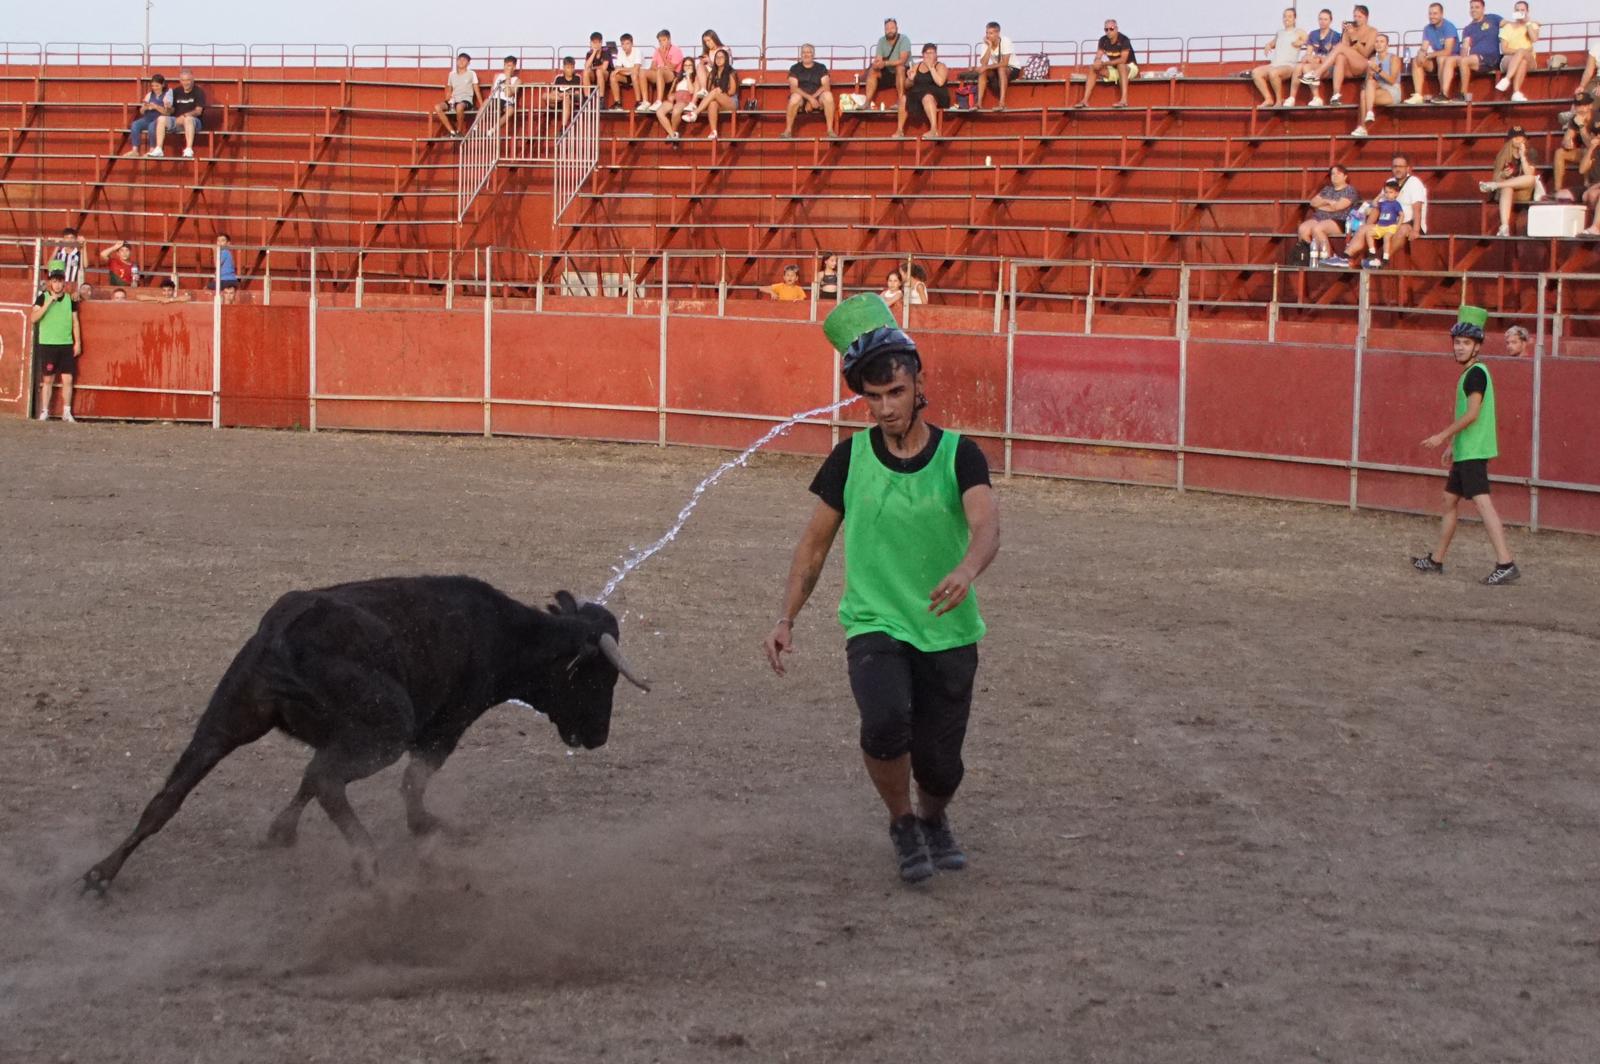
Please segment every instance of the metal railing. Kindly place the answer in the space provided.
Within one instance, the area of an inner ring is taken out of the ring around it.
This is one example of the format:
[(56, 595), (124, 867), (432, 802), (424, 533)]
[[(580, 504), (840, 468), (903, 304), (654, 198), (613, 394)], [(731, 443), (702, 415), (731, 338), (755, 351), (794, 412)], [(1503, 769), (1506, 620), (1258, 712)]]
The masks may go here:
[(598, 164), (601, 97), (599, 89), (569, 89), (559, 85), (519, 85), (512, 105), (495, 96), (488, 98), (460, 144), (457, 218), (464, 218), (471, 205), (488, 183), (500, 162), (552, 166), (556, 190), (554, 217), (558, 219)]
[(553, 164), (553, 220), (558, 222), (595, 169), (599, 158), (600, 120), (602, 92), (597, 87), (582, 94), (573, 115), (555, 140)]

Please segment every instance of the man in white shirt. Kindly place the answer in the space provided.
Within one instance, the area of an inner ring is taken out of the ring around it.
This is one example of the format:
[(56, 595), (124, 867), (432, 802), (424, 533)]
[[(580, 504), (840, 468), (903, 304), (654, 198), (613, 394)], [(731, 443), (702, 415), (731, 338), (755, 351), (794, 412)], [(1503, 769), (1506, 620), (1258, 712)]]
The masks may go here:
[(1390, 244), (1391, 254), (1398, 251), (1406, 242), (1427, 234), (1427, 190), (1423, 182), (1412, 170), (1408, 157), (1402, 153), (1392, 156), (1392, 178), (1401, 184), (1397, 197), (1402, 207), (1402, 219), (1399, 229), (1393, 234)]
[(986, 26), (978, 62), (978, 71), (976, 107), (982, 109), (986, 87), (993, 81), (998, 83), (996, 110), (1005, 111), (1008, 83), (1020, 73), (1012, 40), (1002, 34), (1000, 23), (991, 20)]
[(630, 33), (623, 33), (619, 39), (619, 49), (613, 59), (613, 68), (609, 79), (612, 109), (621, 109), (623, 105), (621, 91), (624, 84), (633, 86), (639, 102), (644, 102), (645, 96), (642, 85), (645, 75), (644, 54), (634, 47), (634, 39)]
[(471, 56), (464, 52), (458, 55), (454, 67), (448, 76), (445, 91), (445, 98), (436, 104), (434, 115), (449, 136), (462, 136), (468, 125), (469, 112), (476, 111), (482, 103), (482, 91), (476, 74), (470, 70)]

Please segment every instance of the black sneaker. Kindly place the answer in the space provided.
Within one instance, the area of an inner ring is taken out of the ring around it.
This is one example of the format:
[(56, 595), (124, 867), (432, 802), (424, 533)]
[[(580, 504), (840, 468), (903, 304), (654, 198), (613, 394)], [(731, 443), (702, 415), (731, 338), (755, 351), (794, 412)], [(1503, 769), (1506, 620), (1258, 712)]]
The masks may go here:
[(967, 863), (967, 857), (955, 840), (947, 816), (941, 815), (937, 822), (919, 818), (919, 822), (932, 862), (937, 869), (944, 871), (958, 871), (964, 869)]
[(1424, 556), (1412, 558), (1412, 564), (1415, 569), (1422, 573), (1442, 574), (1445, 566), (1433, 559), (1431, 552)]
[(1488, 586), (1499, 586), (1509, 584), (1519, 579), (1521, 573), (1514, 562), (1503, 565), (1497, 565), (1493, 571), (1480, 582)]
[(934, 866), (918, 820), (914, 814), (908, 814), (891, 823), (890, 836), (895, 848), (901, 880), (908, 883), (920, 882), (934, 875)]

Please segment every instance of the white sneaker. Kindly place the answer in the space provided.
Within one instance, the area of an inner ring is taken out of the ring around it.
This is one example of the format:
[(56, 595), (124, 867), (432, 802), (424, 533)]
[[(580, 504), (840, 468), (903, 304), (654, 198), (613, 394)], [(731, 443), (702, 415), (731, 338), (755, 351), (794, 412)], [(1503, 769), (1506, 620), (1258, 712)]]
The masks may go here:
[(1295, 97), (1291, 96), (1284, 100), (1282, 106), (1293, 108), (1296, 104)]
[(194, 158), (194, 151), (190, 148), (185, 148), (182, 153), (182, 157), (186, 159), (190, 159)]
[(1375, 111), (1368, 111), (1363, 122), (1369, 124), (1375, 122), (1376, 118)]
[(163, 158), (164, 154), (163, 150), (159, 148), (154, 148), (149, 151), (147, 158)]
[(76, 420), (71, 411), (70, 408), (63, 410), (62, 421), (69, 423), (76, 423)]
[(1365, 127), (1359, 125), (1351, 131), (1350, 136), (1355, 137), (1365, 137), (1369, 135)]
[(43, 409), (37, 414), (37, 419), (41, 421), (49, 421), (49, 414), (48, 409)]
[(692, 106), (684, 110), (682, 117), (683, 121), (687, 123), (692, 123), (697, 118), (697, 110)]
[(652, 109), (649, 101), (645, 100), (640, 100), (634, 109), (636, 113), (640, 113), (649, 111)]
[(1417, 105), (1425, 102), (1425, 97), (1419, 93), (1414, 93), (1405, 99), (1404, 103), (1408, 105)]
[(1528, 102), (1528, 98), (1520, 90), (1512, 93), (1510, 98), (1512, 102), (1523, 103)]
[(1508, 89), (1510, 84), (1509, 79), (1504, 77), (1495, 83), (1495, 87), (1497, 91), (1504, 92)]
[(1309, 106), (1314, 107), (1318, 107), (1325, 106), (1325, 101), (1319, 96), (1313, 96), (1309, 103)]
[(1301, 84), (1313, 86), (1317, 85), (1320, 79), (1314, 73), (1307, 73), (1301, 77), (1300, 82)]
[(664, 101), (656, 101), (650, 105), (649, 110), (654, 113), (659, 112), (662, 108)]

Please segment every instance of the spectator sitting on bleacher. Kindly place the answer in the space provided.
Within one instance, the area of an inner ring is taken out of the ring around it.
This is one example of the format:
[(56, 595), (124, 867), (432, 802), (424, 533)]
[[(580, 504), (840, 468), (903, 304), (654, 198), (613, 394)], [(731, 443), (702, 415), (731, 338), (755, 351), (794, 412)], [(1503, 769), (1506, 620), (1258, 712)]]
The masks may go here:
[[(1377, 32), (1369, 23), (1370, 12), (1366, 5), (1358, 4), (1353, 7), (1352, 20), (1343, 24), (1341, 42), (1317, 71), (1318, 79), (1331, 71), (1331, 89), (1327, 103), (1337, 105), (1342, 103), (1342, 87), (1346, 78), (1357, 78), (1366, 74), (1370, 67), (1370, 59), (1376, 48)], [(1313, 95), (1311, 106), (1318, 106), (1321, 97)]]
[(599, 87), (603, 92), (609, 83), (613, 64), (613, 51), (605, 44), (603, 34), (595, 30), (589, 36), (589, 46), (585, 55), (581, 74), (583, 87)]
[(1428, 22), (1422, 30), (1423, 40), (1420, 48), (1413, 57), (1410, 66), (1414, 93), (1404, 102), (1414, 105), (1424, 103), (1427, 99), (1425, 91), (1427, 74), (1433, 73), (1443, 82), (1443, 64), (1455, 55), (1460, 42), (1459, 32), (1454, 24), (1445, 19), (1442, 3), (1430, 3), (1428, 10)]
[(899, 269), (891, 269), (886, 277), (885, 288), (880, 294), (885, 303), (892, 308), (899, 306), (905, 295), (902, 275)]
[(1358, 198), (1357, 192), (1348, 182), (1348, 171), (1344, 166), (1335, 164), (1328, 169), (1328, 183), (1307, 201), (1313, 213), (1299, 226), (1299, 238), (1310, 246), (1310, 260), (1312, 264), (1331, 255), (1330, 239), (1344, 231), (1346, 221)]
[(766, 291), (778, 302), (802, 302), (807, 300), (809, 294), (799, 283), (800, 272), (798, 266), (793, 264), (784, 266), (781, 281), (770, 286)]
[(66, 290), (70, 293), (75, 293), (83, 278), (83, 260), (87, 239), (71, 226), (65, 226), (61, 232), (60, 241), (51, 251), (49, 261), (59, 264), (64, 276)]
[(121, 288), (114, 288), (111, 297), (112, 301), (126, 301), (127, 297), (127, 293), (125, 289)]
[(701, 84), (704, 85), (714, 61), (716, 50), (726, 48), (715, 30), (707, 28), (702, 35), (702, 52), (697, 59), (698, 74)]
[(1600, 237), (1600, 181), (1588, 187), (1584, 195), (1584, 205), (1594, 207), (1593, 223), (1588, 227), (1580, 231), (1579, 235), (1587, 237)]
[(571, 121), (579, 91), (582, 86), (582, 78), (577, 72), (575, 59), (569, 55), (561, 59), (561, 72), (553, 77), (554, 95), (551, 105), (552, 109), (561, 111), (560, 124), (564, 126)]
[(1120, 100), (1115, 106), (1126, 107), (1128, 103), (1129, 82), (1138, 75), (1137, 57), (1130, 41), (1120, 34), (1117, 21), (1111, 18), (1104, 23), (1104, 35), (1098, 41), (1096, 56), (1086, 79), (1084, 95), (1076, 106), (1082, 108), (1088, 107), (1093, 90), (1098, 81), (1105, 80), (1120, 85)]
[(1564, 117), (1562, 146), (1554, 155), (1554, 187), (1556, 200), (1571, 202), (1576, 198), (1572, 190), (1567, 187), (1566, 176), (1576, 163), (1580, 177), (1579, 190), (1595, 175), (1596, 146), (1600, 144), (1600, 121), (1596, 121), (1594, 104), (1586, 99), (1577, 103), (1572, 111)]
[(76, 294), (76, 298), (80, 303), (89, 301), (94, 298), (94, 291), (92, 286), (87, 280), (80, 285)]
[(623, 109), (622, 88), (624, 84), (633, 86), (637, 99), (636, 110), (644, 110), (647, 104), (646, 85), (647, 72), (644, 65), (644, 54), (635, 47), (631, 33), (623, 33), (619, 39), (619, 50), (614, 58), (613, 69), (610, 79), (610, 90), (613, 109)]
[(1510, 236), (1513, 208), (1516, 203), (1526, 204), (1534, 200), (1539, 181), (1536, 161), (1527, 141), (1525, 130), (1519, 126), (1513, 126), (1508, 132), (1506, 141), (1497, 155), (1494, 164), (1494, 179), (1478, 183), (1479, 190), (1498, 202), (1500, 223), (1496, 236), (1503, 237)]
[(1526, 357), (1532, 354), (1532, 338), (1527, 329), (1520, 325), (1512, 325), (1504, 333), (1508, 357)]
[(1521, 90), (1529, 71), (1536, 67), (1535, 47), (1540, 29), (1539, 23), (1529, 20), (1529, 5), (1523, 0), (1517, 0), (1512, 18), (1503, 20), (1499, 30), (1499, 42), (1501, 55), (1500, 68), (1502, 76), (1495, 86), (1498, 91), (1504, 92), (1510, 89), (1512, 102), (1526, 102), (1527, 98)]
[(1267, 62), (1251, 70), (1250, 75), (1262, 97), (1261, 106), (1276, 107), (1283, 104), (1286, 93), (1286, 85), (1294, 71), (1298, 56), (1307, 43), (1307, 35), (1296, 27), (1296, 10), (1292, 6), (1282, 12), (1283, 28), (1277, 32), (1272, 42), (1265, 47)]
[(1575, 92), (1575, 98), (1582, 99), (1587, 96), (1596, 102), (1600, 102), (1600, 39), (1589, 45), (1584, 70), (1579, 80), (1579, 87)]
[[(1344, 257), (1347, 263), (1358, 262), (1364, 250), (1369, 256), (1364, 264), (1368, 268), (1377, 268), (1390, 258), (1392, 250), (1391, 242), (1400, 229), (1404, 209), (1399, 200), (1399, 182), (1391, 177), (1385, 183), (1377, 200), (1371, 205), (1362, 224), (1347, 242)], [(1379, 258), (1380, 246), (1382, 254)]]
[(135, 301), (160, 303), (189, 302), (193, 299), (189, 292), (179, 290), (176, 282), (171, 276), (163, 279), (160, 283), (158, 292), (152, 292), (146, 289), (137, 291), (134, 296)]
[(825, 252), (819, 256), (819, 267), (817, 271), (817, 282), (819, 294), (826, 297), (837, 297), (839, 293), (839, 256), (835, 253)]
[(709, 128), (707, 139), (715, 140), (719, 137), (718, 126), (721, 111), (735, 112), (737, 108), (738, 77), (731, 66), (731, 57), (728, 48), (718, 48), (712, 58), (710, 67), (705, 76), (703, 88), (705, 93), (701, 106), (706, 113)]
[(657, 45), (647, 75), (647, 85), (653, 90), (649, 102), (641, 102), (639, 109), (659, 112), (667, 106), (669, 88), (680, 78), (684, 56), (682, 50), (672, 43), (670, 31), (663, 29), (657, 33)]
[(910, 279), (907, 288), (907, 302), (912, 305), (925, 305), (928, 301), (928, 289), (926, 281), (927, 275), (923, 266), (917, 263), (912, 263), (909, 268)]
[(815, 47), (808, 43), (801, 46), (801, 60), (790, 67), (788, 79), (791, 91), (786, 110), (786, 125), (783, 134), (785, 138), (792, 137), (795, 120), (799, 113), (821, 111), (825, 118), (829, 138), (837, 137), (837, 124), (835, 98), (831, 90), (831, 81), (827, 67), (815, 61)]
[(438, 102), (434, 110), (434, 115), (449, 136), (463, 136), (468, 126), (468, 116), (480, 107), (482, 98), (478, 76), (470, 68), (472, 57), (463, 51), (456, 58), (454, 67), (447, 77), (444, 99)]
[(1327, 62), (1342, 40), (1342, 35), (1332, 27), (1333, 16), (1331, 10), (1324, 8), (1318, 12), (1318, 29), (1308, 34), (1304, 54), (1291, 79), (1290, 91), (1283, 106), (1293, 107), (1296, 103), (1298, 89), (1302, 84), (1309, 87), (1311, 105), (1321, 106), (1319, 83), (1326, 76)]
[(516, 106), (516, 98), (520, 83), (518, 60), (513, 54), (503, 57), (502, 71), (496, 74), (483, 104), (486, 121), (492, 122), (497, 129), (509, 119)]
[(996, 110), (1005, 110), (1008, 83), (1020, 75), (1020, 69), (1017, 63), (1013, 41), (1001, 33), (1001, 24), (995, 20), (987, 23), (977, 65), (976, 106), (980, 110), (983, 106), (985, 91), (990, 84), (996, 85), (997, 99)]
[(1470, 82), (1472, 74), (1479, 71), (1487, 73), (1497, 70), (1501, 62), (1499, 36), (1501, 16), (1494, 14), (1485, 14), (1484, 0), (1469, 0), (1470, 23), (1463, 27), (1461, 45), (1455, 58), (1441, 63), (1440, 81), (1441, 91), (1435, 102), (1448, 102), (1451, 97), (1452, 76), (1459, 77), (1462, 100), (1470, 100)]
[(149, 157), (159, 158), (164, 156), (163, 145), (166, 134), (171, 131), (182, 130), (185, 142), (182, 154), (184, 158), (194, 158), (193, 145), (196, 137), (204, 128), (203, 118), (207, 101), (205, 92), (195, 81), (191, 70), (181, 70), (179, 77), (179, 87), (172, 92), (172, 114), (156, 125), (155, 147), (149, 152)]
[(106, 263), (109, 276), (109, 284), (113, 287), (137, 287), (139, 282), (139, 269), (132, 261), (132, 247), (125, 241), (119, 240), (100, 251), (100, 259)]
[(139, 104), (139, 114), (130, 127), (130, 148), (126, 155), (137, 158), (141, 153), (141, 147), (147, 143), (153, 148), (156, 142), (156, 129), (172, 111), (172, 92), (167, 88), (165, 76), (158, 73), (151, 76), (148, 83), (148, 90)]
[(1402, 206), (1402, 223), (1391, 242), (1391, 252), (1398, 253), (1405, 244), (1427, 233), (1427, 187), (1413, 171), (1408, 156), (1398, 152), (1391, 158), (1392, 178), (1399, 183), (1398, 199)]
[(678, 76), (664, 105), (655, 111), (658, 121), (671, 141), (676, 142), (680, 139), (679, 124), (684, 121), (692, 121), (694, 116), (694, 103), (698, 82), (696, 61), (692, 58), (685, 58), (680, 61)]
[(911, 64), (911, 46), (909, 41), (899, 33), (897, 19), (887, 18), (884, 22), (884, 35), (875, 43), (867, 74), (865, 97), (869, 108), (884, 80), (892, 77), (897, 92), (903, 100), (906, 87), (908, 68)]
[(1367, 125), (1376, 121), (1376, 107), (1381, 105), (1394, 106), (1400, 103), (1403, 95), (1402, 82), (1402, 65), (1399, 55), (1389, 50), (1389, 37), (1385, 34), (1379, 34), (1376, 39), (1376, 48), (1370, 61), (1367, 75), (1363, 83), (1359, 105), (1363, 118), (1352, 131), (1351, 136), (1364, 137), (1368, 135)]
[(949, 73), (947, 66), (938, 59), (936, 44), (928, 43), (922, 47), (921, 58), (914, 69), (898, 105), (898, 117), (896, 137), (903, 137), (909, 111), (920, 111), (928, 121), (930, 135), (937, 137), (941, 131), (940, 121), (943, 110), (950, 106), (950, 91), (947, 84)]

